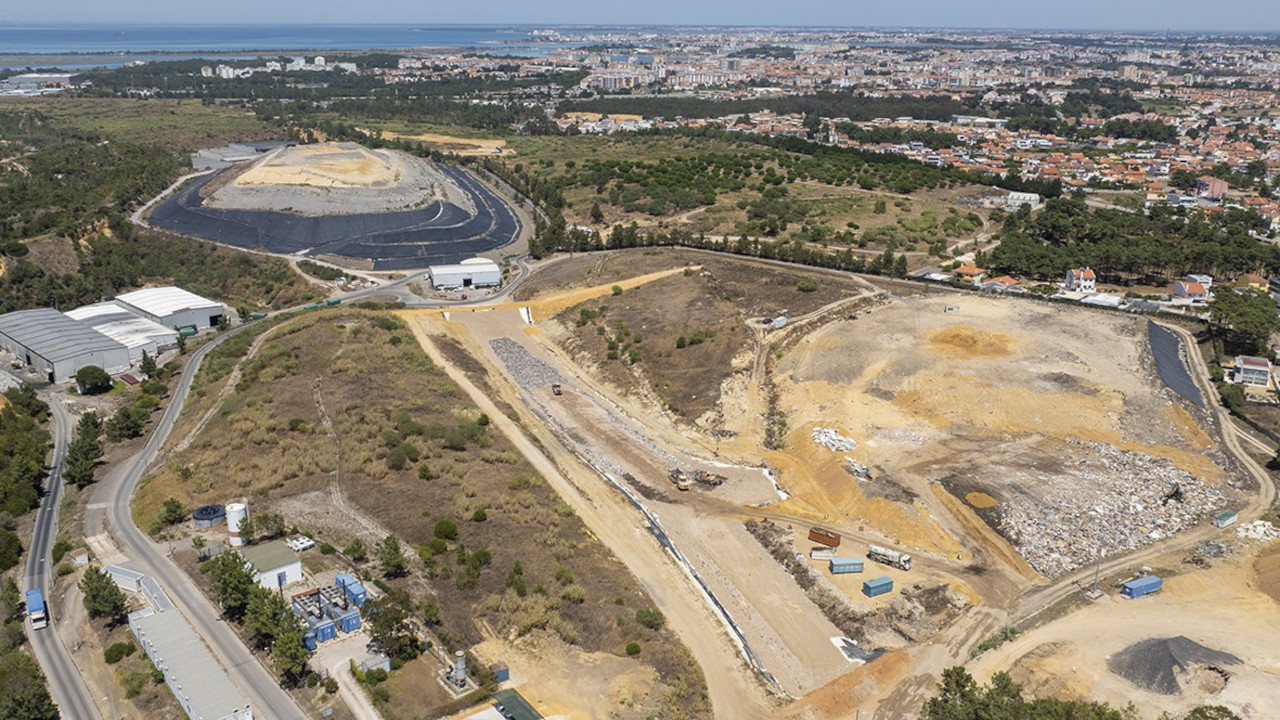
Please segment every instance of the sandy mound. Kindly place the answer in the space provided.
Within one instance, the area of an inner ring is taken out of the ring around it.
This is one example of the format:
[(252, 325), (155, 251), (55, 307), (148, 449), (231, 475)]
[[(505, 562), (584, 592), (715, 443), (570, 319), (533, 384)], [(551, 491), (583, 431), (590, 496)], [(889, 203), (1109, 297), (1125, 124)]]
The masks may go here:
[(467, 215), (475, 214), (475, 207), (468, 194), (430, 161), (396, 151), (368, 149), (354, 143), (322, 143), (280, 148), (255, 161), (248, 167), (228, 171), (228, 181), (210, 184), (216, 188), (203, 202), (207, 207), (232, 210), (283, 212), (308, 216), (353, 215), (421, 209), (436, 203), (456, 205)]
[(950, 356), (959, 358), (980, 357), (996, 357), (1008, 355), (1012, 352), (1015, 343), (1010, 337), (1002, 333), (988, 331), (962, 325), (941, 329), (928, 333), (926, 337), (935, 349)]
[(1254, 564), (1254, 569), (1257, 575), (1257, 588), (1276, 601), (1280, 603), (1280, 547), (1273, 547), (1260, 554)]
[(1108, 659), (1108, 669), (1139, 687), (1165, 695), (1183, 694), (1184, 682), (1189, 689), (1202, 689), (1205, 684), (1206, 670), (1220, 677), (1224, 686), (1226, 675), (1223, 666), (1240, 664), (1240, 659), (1233, 655), (1208, 648), (1183, 636), (1168, 638), (1154, 638), (1135, 643)]

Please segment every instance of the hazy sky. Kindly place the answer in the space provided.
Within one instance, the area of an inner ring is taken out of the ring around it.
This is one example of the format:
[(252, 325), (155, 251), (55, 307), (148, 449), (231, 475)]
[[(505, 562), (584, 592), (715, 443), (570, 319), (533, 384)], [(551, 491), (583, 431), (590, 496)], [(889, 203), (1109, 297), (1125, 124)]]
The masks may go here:
[(625, 24), (678, 24), (963, 27), (1094, 29), (1280, 31), (1280, 2), (1269, 0), (960, 0), (467, 0), (267, 0), (59, 0), (53, 3), (7, 1), (3, 21), (20, 23), (95, 22), (148, 23), (342, 23)]

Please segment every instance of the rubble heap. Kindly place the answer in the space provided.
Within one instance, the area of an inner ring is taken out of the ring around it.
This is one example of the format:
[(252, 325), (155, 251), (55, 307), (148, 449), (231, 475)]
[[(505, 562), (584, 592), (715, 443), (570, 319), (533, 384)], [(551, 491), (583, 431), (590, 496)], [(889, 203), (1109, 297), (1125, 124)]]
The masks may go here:
[(1280, 538), (1280, 529), (1277, 529), (1272, 523), (1262, 520), (1258, 520), (1251, 523), (1244, 524), (1238, 527), (1236, 531), (1238, 537), (1251, 540), (1256, 540), (1265, 542), (1269, 542)]
[(835, 428), (814, 427), (812, 433), (812, 438), (814, 442), (834, 452), (847, 452), (856, 448), (857, 444), (853, 439), (843, 436)]
[(1054, 578), (1093, 561), (1100, 545), (1106, 555), (1137, 549), (1186, 529), (1227, 503), (1219, 489), (1184, 473), (1166, 459), (1096, 443), (1081, 443), (1085, 448), (1075, 463), (1069, 463), (1062, 474), (1049, 475), (1039, 474), (1025, 482), (1027, 490), (1008, 494), (1008, 501), (1002, 504), (998, 528), (1037, 571)]

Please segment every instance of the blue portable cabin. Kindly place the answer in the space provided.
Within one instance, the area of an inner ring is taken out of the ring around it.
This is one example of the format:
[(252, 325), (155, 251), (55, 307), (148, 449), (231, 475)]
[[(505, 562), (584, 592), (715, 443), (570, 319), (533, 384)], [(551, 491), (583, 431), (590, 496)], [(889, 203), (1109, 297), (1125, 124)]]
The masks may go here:
[(855, 573), (859, 573), (863, 572), (864, 566), (863, 558), (843, 558), (837, 557), (829, 559), (829, 572), (834, 575), (838, 574)]
[(337, 632), (334, 621), (329, 619), (325, 619), (318, 622), (314, 625), (312, 630), (315, 634), (317, 642), (324, 642), (336, 638)]
[(357, 631), (361, 628), (362, 622), (359, 611), (352, 610), (342, 614), (334, 613), (332, 622), (338, 630), (344, 633), (349, 633)]
[(314, 630), (310, 630), (304, 635), (303, 639), (304, 647), (309, 651), (315, 651), (317, 648), (316, 634)]
[(862, 590), (863, 594), (868, 597), (872, 597), (888, 593), (893, 590), (893, 581), (888, 575), (864, 581)]
[(357, 606), (362, 606), (367, 598), (367, 592), (361, 583), (348, 573), (339, 573), (336, 578), (336, 586), (344, 591), (348, 598)]
[(1153, 575), (1148, 575), (1143, 577), (1137, 578), (1124, 582), (1121, 587), (1121, 594), (1132, 599), (1137, 599), (1147, 595), (1155, 594), (1161, 591), (1163, 583), (1162, 579)]

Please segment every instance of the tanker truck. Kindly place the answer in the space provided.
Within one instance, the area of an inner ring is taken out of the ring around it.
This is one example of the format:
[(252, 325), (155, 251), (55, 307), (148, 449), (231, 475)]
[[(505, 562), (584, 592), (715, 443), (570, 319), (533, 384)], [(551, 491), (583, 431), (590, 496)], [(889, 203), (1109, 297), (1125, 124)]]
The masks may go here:
[(867, 554), (868, 559), (906, 571), (910, 569), (912, 560), (911, 556), (908, 554), (874, 545), (870, 545)]

